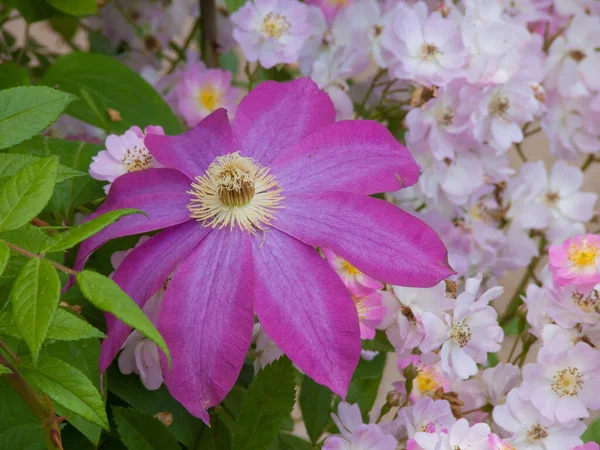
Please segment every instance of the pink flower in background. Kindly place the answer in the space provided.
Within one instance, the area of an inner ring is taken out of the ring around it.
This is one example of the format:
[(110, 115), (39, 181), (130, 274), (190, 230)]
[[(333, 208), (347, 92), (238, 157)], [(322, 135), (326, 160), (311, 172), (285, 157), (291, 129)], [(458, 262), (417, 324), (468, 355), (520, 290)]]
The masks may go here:
[(246, 58), (250, 62), (259, 62), (261, 66), (268, 69), (280, 63), (295, 63), (298, 59), (300, 50), (310, 34), (310, 25), (307, 19), (308, 11), (306, 4), (293, 0), (248, 0), (244, 6), (231, 15), (231, 20), (234, 24), (233, 37), (240, 45)]
[(396, 421), (404, 431), (402, 437), (407, 436), (412, 439), (416, 433), (425, 430), (431, 433), (447, 433), (456, 420), (452, 413), (449, 402), (445, 400), (433, 400), (428, 397), (423, 397), (417, 401), (414, 405), (405, 407), (400, 409)]
[(359, 319), (360, 334), (362, 339), (373, 339), (375, 336), (376, 328), (381, 322), (386, 313), (386, 308), (382, 304), (381, 292), (373, 292), (368, 295), (364, 296), (353, 294), (352, 297), (358, 313)]
[(105, 190), (108, 194), (112, 182), (118, 177), (124, 174), (138, 171), (150, 168), (162, 167), (150, 153), (147, 148), (144, 142), (144, 137), (149, 134), (164, 135), (163, 127), (157, 126), (149, 126), (145, 128), (143, 132), (139, 127), (133, 126), (122, 135), (118, 135), (112, 134), (107, 137), (105, 143), (106, 149), (99, 152), (97, 156), (93, 157), (89, 170), (91, 176), (96, 179), (109, 181), (109, 184), (105, 186)]
[[(458, 449), (479, 450), (489, 450), (489, 440), (490, 429), (488, 425), (484, 423), (480, 423), (476, 424), (471, 427), (466, 419), (462, 418), (455, 423), (447, 433), (439, 433), (419, 432), (415, 434), (414, 441), (424, 450), (454, 450)], [(412, 447), (418, 449), (419, 447)]]
[(351, 3), (351, 0), (307, 0), (306, 3), (312, 5), (316, 5), (322, 10), (323, 14), (328, 22), (331, 23), (331, 22), (339, 10), (350, 3)]
[(589, 442), (587, 443), (573, 448), (570, 450), (600, 450), (600, 445), (594, 442)]
[(577, 236), (571, 239), (566, 239), (562, 245), (553, 245), (549, 247), (549, 268), (553, 278), (553, 282), (558, 286), (565, 286), (569, 284), (591, 286), (600, 282), (600, 236), (591, 234), (587, 234), (583, 236)]
[(322, 251), (330, 265), (338, 274), (346, 286), (352, 293), (359, 294), (367, 294), (375, 290), (383, 289), (383, 284), (363, 273), (343, 258), (336, 255), (330, 249), (322, 249)]
[[(163, 371), (169, 392), (192, 413), (208, 422), (207, 409), (219, 403), (234, 385), (250, 345), (255, 313), (268, 336), (306, 375), (344, 396), (361, 351), (358, 313), (345, 285), (313, 247), (330, 249), (366, 275), (389, 284), (423, 287), (432, 286), (453, 273), (447, 262), (447, 252), (438, 236), (427, 225), (389, 203), (370, 197), (373, 193), (391, 191), (415, 184), (420, 170), (407, 150), (380, 124), (366, 120), (334, 122), (335, 112), (330, 99), (308, 78), (285, 83), (263, 82), (243, 99), (231, 126), (224, 110), (217, 110), (190, 131), (178, 136), (147, 136), (146, 143), (154, 158), (168, 167), (135, 172), (117, 179), (107, 199), (90, 218), (115, 209), (134, 206), (148, 215), (126, 216), (81, 244), (75, 269), (80, 270), (92, 252), (111, 239), (165, 228), (127, 256), (112, 278), (142, 307), (173, 271), (173, 277), (166, 290), (158, 325), (174, 359), (171, 372)], [(108, 337), (103, 343), (100, 365), (104, 372), (119, 351), (129, 333), (129, 327), (112, 317), (107, 317)]]
[(214, 111), (220, 108), (225, 108), (231, 118), (235, 117), (235, 112), (240, 95), (240, 89), (231, 86), (232, 78), (232, 73), (228, 71), (219, 69), (204, 69), (200, 64), (194, 64), (186, 68), (176, 86), (177, 99), (177, 105), (179, 112), (184, 118), (187, 124), (191, 127), (195, 126), (204, 118)]
[(512, 445), (504, 441), (499, 437), (495, 434), (494, 435), (493, 433), (489, 435), (489, 450), (516, 450), (516, 448)]

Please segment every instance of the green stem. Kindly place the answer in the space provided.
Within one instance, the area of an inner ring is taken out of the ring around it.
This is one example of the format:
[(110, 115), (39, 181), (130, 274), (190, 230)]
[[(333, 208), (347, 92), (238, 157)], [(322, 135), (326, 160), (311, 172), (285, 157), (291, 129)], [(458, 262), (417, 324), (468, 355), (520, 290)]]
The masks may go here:
[(178, 52), (178, 57), (172, 64), (168, 72), (169, 74), (174, 72), (178, 64), (186, 58), (185, 54), (191, 43), (193, 39), (194, 35), (200, 26), (200, 19), (197, 19), (185, 40), (183, 45)]
[[(12, 250), (20, 254), (29, 258), (33, 258), (44, 259), (44, 255), (40, 255), (36, 254), (30, 252), (7, 241), (4, 241), (7, 246)], [(78, 272), (65, 266), (54, 261), (49, 259), (45, 259), (49, 262), (57, 269), (72, 276), (77, 276)]]
[(525, 133), (524, 134), (524, 138), (526, 138), (537, 133), (541, 131), (542, 129), (543, 128), (539, 127)]
[(28, 45), (30, 29), (30, 25), (27, 21), (25, 28), (24, 35), (24, 40), (23, 47), (17, 57), (16, 62), (18, 64), (20, 64), (26, 52)]
[(518, 333), (512, 346), (507, 359), (507, 362), (510, 362), (513, 356), (519, 341), (522, 335), (522, 333)]
[(520, 143), (515, 142), (514, 145), (516, 149), (519, 156), (523, 162), (527, 162), (528, 160), (523, 151)]
[(592, 163), (597, 161), (595, 157), (595, 155), (591, 154), (586, 159), (581, 168), (582, 171), (586, 171), (590, 166)]
[(200, 26), (201, 30), (200, 37), (200, 46), (202, 59), (208, 68), (215, 68), (219, 67), (219, 62), (217, 40), (217, 36), (216, 15), (217, 13), (215, 0), (200, 0), (200, 9), (201, 13), (200, 20)]
[(383, 75), (385, 75), (386, 71), (385, 69), (380, 69), (380, 70), (374, 77), (363, 99), (360, 104), (360, 111), (364, 111), (367, 102), (369, 98), (376, 86), (376, 84)]

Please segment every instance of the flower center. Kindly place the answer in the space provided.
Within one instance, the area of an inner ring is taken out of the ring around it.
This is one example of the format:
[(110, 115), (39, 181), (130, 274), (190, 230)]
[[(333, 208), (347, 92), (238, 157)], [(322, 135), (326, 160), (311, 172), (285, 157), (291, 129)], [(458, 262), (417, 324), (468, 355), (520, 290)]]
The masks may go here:
[(450, 126), (452, 123), (454, 117), (454, 113), (452, 109), (448, 107), (443, 108), (439, 109), (436, 112), (436, 119), (438, 123), (439, 124), (445, 126)]
[(556, 192), (551, 191), (546, 194), (545, 198), (546, 202), (549, 206), (555, 206), (556, 204), (560, 199), (560, 195)]
[(569, 56), (575, 61), (579, 63), (580, 62), (584, 60), (587, 56), (582, 50), (574, 49), (569, 52)]
[(461, 348), (465, 346), (470, 340), (472, 335), (470, 327), (462, 322), (458, 322), (460, 323), (454, 325), (451, 332), (450, 336)]
[(215, 110), (218, 103), (220, 99), (220, 95), (215, 88), (211, 86), (207, 86), (201, 90), (199, 94), (197, 99), (200, 105), (204, 108), (211, 111)]
[(426, 368), (422, 368), (424, 369), (419, 370), (416, 380), (417, 386), (420, 392), (433, 392), (442, 386), (434, 370)]
[(133, 172), (146, 169), (150, 166), (153, 160), (152, 156), (149, 152), (145, 146), (134, 145), (133, 148), (126, 149), (125, 153), (121, 161), (126, 165), (128, 172)]
[(351, 295), (353, 300), (359, 316), (359, 319), (363, 320), (367, 318), (367, 316), (369, 308), (365, 305), (364, 301), (364, 297), (359, 296), (355, 295)]
[(423, 60), (430, 61), (435, 59), (437, 55), (443, 54), (442, 53), (442, 51), (434, 44), (428, 43), (424, 43), (421, 47), (421, 59)]
[(287, 32), (291, 26), (287, 20), (285, 16), (271, 12), (264, 17), (262, 26), (261, 31), (263, 35), (269, 38), (280, 38), (283, 34)]
[(547, 429), (538, 424), (535, 425), (530, 427), (527, 432), (527, 435), (531, 441), (538, 441), (546, 438), (548, 435)]
[(416, 318), (413, 311), (412, 310), (409, 306), (402, 304), (401, 305), (401, 313), (406, 317), (408, 321), (414, 324), (416, 323)]
[(360, 270), (359, 270), (346, 260), (341, 261), (341, 268), (348, 274), (353, 276), (357, 276), (361, 274)]
[(556, 372), (553, 377), (554, 381), (551, 386), (553, 392), (559, 397), (569, 396), (572, 397), (577, 396), (583, 387), (584, 384), (583, 375), (577, 368), (571, 367), (567, 367)]
[(346, 5), (347, 5), (349, 0), (327, 0), (327, 3), (330, 7), (335, 8), (342, 7)]
[(274, 210), (280, 208), (280, 203), (283, 198), (274, 176), (269, 173), (269, 169), (261, 166), (251, 158), (241, 156), (236, 152), (217, 157), (211, 164), (204, 175), (196, 177), (195, 182), (191, 184), (192, 190), (187, 192), (194, 197), (188, 205), (191, 217), (201, 222), (203, 226), (209, 226), (213, 228), (222, 228), (228, 226), (232, 229), (236, 225), (242, 230), (254, 233), (258, 230), (262, 230), (265, 225), (270, 225)]
[(587, 313), (600, 313), (600, 293), (593, 288), (590, 293), (586, 296), (582, 293), (575, 291), (572, 292), (571, 296), (573, 303), (577, 306), (583, 311)]
[(496, 96), (489, 102), (488, 108), (489, 114), (493, 117), (500, 117), (504, 118), (509, 109), (510, 105), (509, 99), (504, 96)]
[(569, 260), (577, 266), (580, 267), (594, 265), (599, 249), (600, 242), (596, 239), (591, 239), (585, 238), (581, 240), (572, 242), (567, 251)]

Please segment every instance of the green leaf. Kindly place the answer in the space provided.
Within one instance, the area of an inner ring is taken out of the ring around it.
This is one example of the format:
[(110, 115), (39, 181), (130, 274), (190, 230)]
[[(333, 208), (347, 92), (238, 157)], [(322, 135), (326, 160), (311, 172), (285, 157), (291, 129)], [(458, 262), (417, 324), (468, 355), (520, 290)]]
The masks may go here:
[(12, 374), (13, 373), (11, 369), (5, 366), (0, 364), (0, 375)]
[(116, 407), (112, 407), (117, 427), (123, 441), (130, 450), (177, 450), (179, 447), (177, 440), (172, 436), (162, 422), (150, 415), (131, 409)]
[(52, 238), (47, 235), (38, 227), (37, 227), (28, 223), (20, 228), (8, 231), (0, 232), (0, 240), (8, 242), (24, 249), (30, 252), (38, 254), (52, 242)]
[(0, 91), (0, 149), (8, 148), (38, 134), (45, 129), (57, 119), (68, 105), (75, 99), (73, 95), (43, 86), (24, 86), (7, 89)]
[(171, 356), (164, 340), (152, 323), (137, 304), (124, 292), (120, 288), (114, 281), (103, 275), (88, 270), (84, 270), (77, 275), (77, 281), (85, 297), (98, 308), (112, 314), (121, 321), (144, 334), (147, 338), (156, 343), (163, 350), (171, 365)]
[(0, 377), (0, 449), (37, 450), (42, 450), (46, 449), (45, 441), (41, 426), (38, 421), (29, 408), (3, 377)]
[(0, 90), (15, 87), (29, 85), (30, 83), (29, 75), (26, 69), (20, 66), (15, 63), (9, 62), (3, 62), (0, 66)]
[(504, 330), (505, 335), (517, 335), (519, 332), (519, 321), (520, 319), (518, 317), (511, 320), (505, 324), (503, 328)]
[(45, 249), (43, 253), (62, 251), (73, 247), (84, 240), (97, 233), (122, 217), (128, 215), (142, 213), (141, 211), (133, 209), (122, 209), (109, 212), (95, 218), (94, 219), (60, 234), (54, 241), (54, 242)]
[(230, 14), (234, 13), (236, 11), (243, 6), (246, 2), (246, 0), (225, 0), (226, 7)]
[(248, 450), (264, 450), (275, 438), (293, 409), (295, 397), (294, 368), (288, 358), (282, 357), (266, 367), (258, 373), (249, 388), (240, 413), (236, 421), (236, 429), (233, 439), (233, 449), (242, 448)]
[[(76, 170), (87, 172), (93, 156), (96, 156), (103, 146), (75, 141), (70, 141), (40, 136), (9, 149), (11, 153), (28, 154), (39, 156), (59, 156), (61, 164)], [(65, 218), (70, 218), (75, 208), (90, 201), (102, 198), (105, 194), (102, 187), (104, 183), (88, 176), (70, 179), (56, 186), (54, 193), (47, 206), (47, 210), (60, 212)]]
[[(71, 341), (94, 338), (103, 338), (106, 336), (102, 332), (74, 314), (59, 307), (55, 312), (46, 335), (46, 340)], [(15, 337), (20, 338), (21, 334), (17, 325), (10, 311), (0, 312), (0, 335)]]
[[(19, 169), (32, 162), (36, 162), (41, 159), (38, 157), (29, 155), (4, 153), (5, 154), (0, 154), (0, 177), (7, 177), (16, 174)], [(59, 183), (75, 177), (88, 176), (87, 173), (59, 164), (57, 174), (56, 183)]]
[(173, 416), (173, 422), (167, 429), (188, 448), (192, 448), (202, 430), (207, 428), (201, 420), (193, 416), (179, 403), (171, 396), (164, 385), (157, 390), (149, 391), (142, 385), (138, 375), (124, 375), (113, 365), (107, 370), (109, 391), (136, 409), (151, 415), (161, 412), (170, 412)]
[[(231, 438), (231, 435), (228, 428), (223, 421), (217, 420), (215, 424), (210, 428), (205, 429), (196, 447), (196, 450), (227, 450), (232, 449)], [(239, 448), (237, 447), (233, 447), (234, 450)], [(246, 447), (240, 447), (246, 449)]]
[(23, 358), (19, 366), (20, 372), (28, 382), (47, 394), (52, 400), (79, 415), (83, 418), (107, 430), (109, 429), (108, 420), (101, 395), (89, 379), (79, 370), (59, 359), (51, 357), (44, 357), (39, 360), (38, 365), (34, 366), (29, 358)]
[(58, 163), (58, 158), (52, 157), (33, 162), (23, 167), (13, 176), (0, 186), (0, 231), (15, 229), (20, 227), (32, 220), (40, 213), (52, 195), (56, 179)]
[(588, 426), (581, 438), (585, 443), (590, 442), (594, 442), (600, 444), (600, 419), (597, 419), (588, 425)]
[(279, 434), (280, 447), (279, 445), (280, 450), (311, 450), (314, 448), (311, 443), (295, 435), (283, 432)]
[(88, 15), (95, 14), (98, 10), (96, 0), (45, 0), (53, 7), (58, 10), (71, 15), (78, 16)]
[(0, 241), (0, 273), (1, 275), (4, 271), (7, 265), (10, 255), (10, 250), (6, 244), (5, 242)]
[(5, 6), (17, 8), (23, 18), (29, 23), (33, 23), (38, 21), (45, 20), (57, 14), (57, 11), (43, 1), (39, 0), (4, 0)]
[(346, 401), (349, 403), (358, 403), (364, 419), (368, 418), (368, 413), (372, 408), (376, 398), (386, 361), (387, 353), (381, 353), (372, 360), (368, 361), (361, 358), (351, 381), (348, 392)]
[(33, 258), (25, 265), (16, 279), (11, 292), (11, 299), (14, 318), (21, 333), (31, 352), (34, 363), (37, 362), (38, 355), (57, 307), (60, 294), (61, 284), (56, 270), (49, 261), (38, 258)]
[[(227, 70), (231, 72), (235, 75), (238, 71), (238, 58), (234, 50), (231, 50), (219, 56), (219, 64), (222, 69)], [(237, 0), (232, 0), (235, 1)]]
[(311, 442), (316, 443), (323, 433), (330, 419), (331, 405), (333, 399), (333, 395), (330, 389), (313, 381), (310, 377), (304, 376), (299, 395), (299, 402), (307, 432)]
[(374, 339), (362, 340), (362, 348), (366, 350), (381, 352), (394, 352), (395, 350), (393, 346), (389, 342), (384, 331), (378, 330), (376, 334)]
[[(43, 79), (43, 83), (50, 86), (58, 86), (61, 90), (78, 95), (90, 96), (88, 100), (74, 103), (66, 110), (70, 115), (91, 124), (121, 134), (134, 125), (142, 127), (150, 125), (162, 125), (167, 134), (177, 134), (182, 132), (181, 124), (162, 97), (140, 76), (123, 64), (108, 56), (84, 53), (71, 53), (56, 60)], [(107, 112), (109, 108), (119, 111), (122, 121), (111, 122)]]

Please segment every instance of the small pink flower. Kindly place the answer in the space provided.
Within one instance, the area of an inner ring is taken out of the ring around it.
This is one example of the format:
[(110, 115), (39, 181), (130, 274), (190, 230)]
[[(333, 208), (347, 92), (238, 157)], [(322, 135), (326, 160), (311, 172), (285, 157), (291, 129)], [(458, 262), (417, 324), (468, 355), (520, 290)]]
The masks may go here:
[(333, 19), (339, 10), (350, 3), (352, 0), (307, 0), (306, 3), (311, 5), (315, 5), (319, 7), (323, 13), (328, 22), (331, 23)]
[(566, 239), (562, 245), (550, 246), (549, 251), (549, 269), (552, 274), (554, 283), (558, 286), (564, 286), (570, 284), (590, 286), (600, 282), (600, 236), (589, 234), (583, 236), (577, 236), (572, 239)]
[(495, 434), (494, 435), (493, 433), (489, 435), (489, 446), (490, 450), (516, 450), (514, 446), (505, 442), (501, 439)]
[(594, 442), (588, 442), (588, 443), (575, 447), (571, 450), (600, 450), (600, 445)]
[[(118, 135), (112, 134), (107, 137), (105, 142), (106, 150), (100, 151), (97, 156), (93, 157), (89, 170), (91, 176), (96, 179), (109, 181), (111, 183), (117, 178), (124, 174), (154, 167), (162, 167), (150, 153), (144, 143), (144, 137), (149, 134), (164, 135), (163, 127), (157, 126), (149, 126), (145, 128), (143, 132), (139, 127), (133, 126), (122, 135)], [(111, 184), (105, 186), (105, 191), (108, 193)]]
[(375, 336), (376, 328), (381, 322), (386, 313), (386, 308), (382, 304), (381, 293), (376, 291), (364, 296), (353, 294), (352, 297), (358, 313), (361, 338), (364, 339), (373, 339)]
[(178, 101), (177, 105), (180, 113), (190, 127), (194, 127), (204, 118), (217, 109), (226, 108), (231, 119), (234, 115), (240, 95), (240, 89), (231, 86), (232, 78), (231, 72), (219, 69), (212, 69), (204, 70), (200, 64), (193, 64), (182, 73), (181, 78), (176, 87)]
[(383, 284), (375, 280), (362, 272), (351, 264), (346, 260), (338, 256), (329, 249), (322, 249), (323, 253), (330, 265), (338, 274), (346, 286), (352, 293), (365, 295), (375, 290), (383, 289)]

